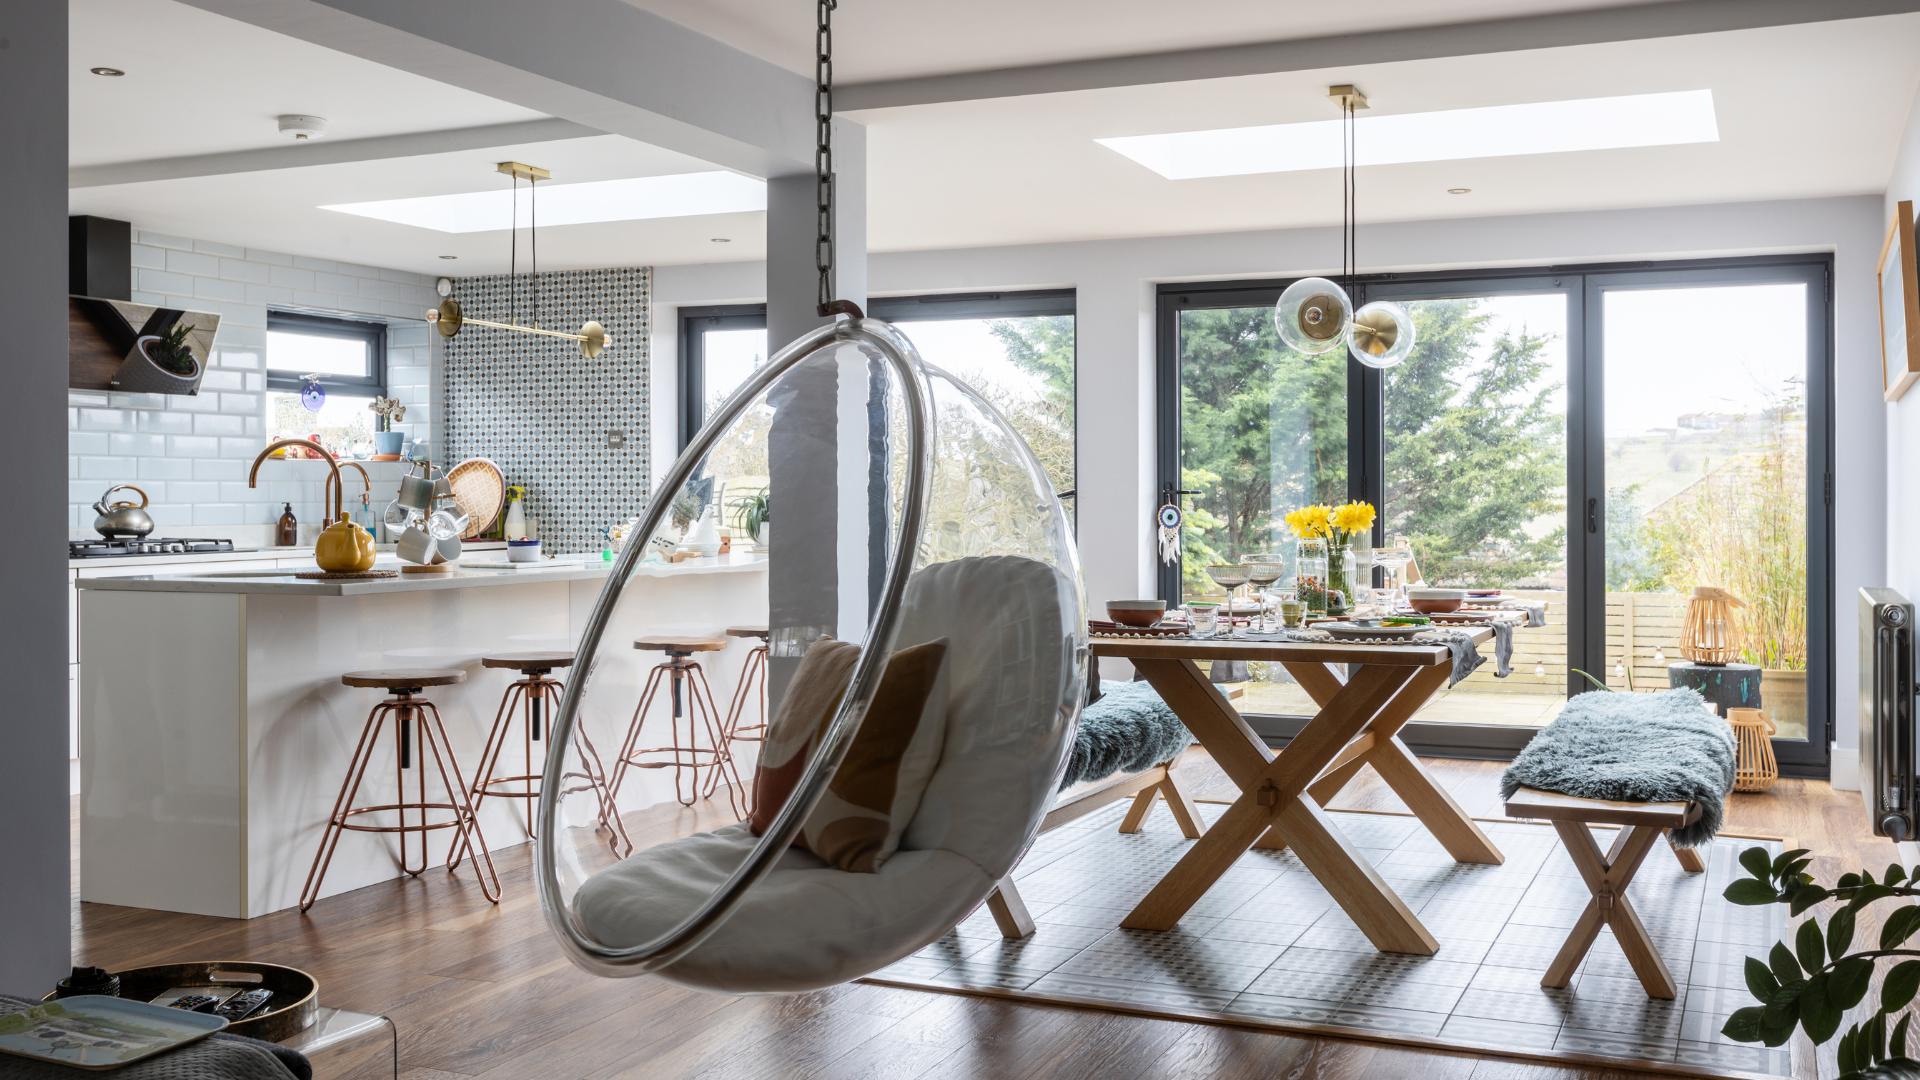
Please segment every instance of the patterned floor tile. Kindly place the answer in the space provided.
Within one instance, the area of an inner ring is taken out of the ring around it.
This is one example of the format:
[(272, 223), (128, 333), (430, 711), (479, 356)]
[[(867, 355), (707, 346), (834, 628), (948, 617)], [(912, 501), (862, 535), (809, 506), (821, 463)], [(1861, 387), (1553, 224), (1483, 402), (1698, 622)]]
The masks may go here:
[(1680, 1064), (1755, 1071), (1777, 1075), (1787, 1075), (1790, 1071), (1790, 1055), (1784, 1050), (1770, 1049), (1758, 1044), (1708, 1043), (1695, 1042), (1682, 1039), (1678, 1044), (1675, 1060)]
[(1437, 1035), (1447, 1020), (1446, 1012), (1425, 1012), (1406, 1009), (1348, 1003), (1343, 1003), (1335, 1013), (1331, 1023), (1362, 1030), (1388, 1032), (1412, 1035)]
[(1105, 1001), (1138, 1006), (1190, 1009), (1224, 1013), (1236, 995), (1228, 992), (1188, 988), (1170, 984), (1128, 982), (1053, 972), (1028, 985), (1025, 989), (1033, 993)]
[(1556, 1040), (1554, 1049), (1588, 1054), (1632, 1058), (1653, 1061), (1671, 1061), (1675, 1053), (1677, 1041), (1650, 1037), (1638, 1037), (1628, 1034), (1586, 1030), (1563, 1026)]
[(1557, 999), (1536, 993), (1532, 994), (1468, 988), (1461, 996), (1453, 1010), (1454, 1015), (1546, 1026), (1556, 1030), (1564, 1021), (1572, 1006), (1565, 998)]
[(1557, 1026), (1545, 1026), (1500, 1019), (1491, 1019), (1461, 1014), (1457, 1009), (1440, 1030), (1440, 1037), (1489, 1048), (1539, 1052), (1552, 1050), (1558, 1031)]
[(1341, 1006), (1337, 1000), (1317, 1000), (1251, 993), (1241, 993), (1223, 1011), (1226, 1015), (1273, 1021), (1318, 1024), (1334, 1023)]
[(1221, 921), (1206, 933), (1209, 938), (1283, 946), (1291, 945), (1307, 929), (1305, 925), (1266, 921), (1265, 920), (1228, 918)]

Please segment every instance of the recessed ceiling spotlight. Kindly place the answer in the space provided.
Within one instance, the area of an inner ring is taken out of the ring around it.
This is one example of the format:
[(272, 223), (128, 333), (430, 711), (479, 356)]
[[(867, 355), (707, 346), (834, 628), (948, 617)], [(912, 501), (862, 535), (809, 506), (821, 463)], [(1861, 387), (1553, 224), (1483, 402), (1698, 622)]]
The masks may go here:
[(459, 257), (455, 255), (440, 255), (439, 258), (445, 260), (454, 260)]
[(124, 76), (124, 70), (110, 67), (94, 67), (90, 69), (91, 73), (100, 76), (115, 77)]
[(327, 122), (324, 118), (302, 114), (290, 114), (277, 117), (278, 129), (283, 137), (296, 141), (309, 141), (325, 136)]
[(730, 238), (711, 238), (710, 242), (717, 243), (730, 243)]
[(1458, 195), (1470, 193), (1472, 189), (1461, 187), (1447, 189), (1448, 194)]

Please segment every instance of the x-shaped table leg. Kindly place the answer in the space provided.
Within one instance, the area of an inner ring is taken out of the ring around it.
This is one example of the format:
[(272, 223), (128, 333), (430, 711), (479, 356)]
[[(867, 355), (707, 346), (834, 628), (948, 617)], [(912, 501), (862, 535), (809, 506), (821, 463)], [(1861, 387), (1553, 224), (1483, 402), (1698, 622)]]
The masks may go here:
[(1611, 849), (1603, 856), (1586, 823), (1555, 819), (1552, 823), (1593, 895), (1541, 982), (1544, 987), (1565, 987), (1596, 939), (1603, 924), (1613, 927), (1615, 938), (1650, 998), (1672, 1000), (1676, 994), (1675, 983), (1626, 894), (1631, 879), (1665, 829), (1643, 825), (1622, 827)]
[[(1352, 743), (1348, 745), (1308, 789), (1308, 796), (1321, 806), (1327, 805), (1364, 765), (1370, 764), (1457, 862), (1502, 864), (1505, 857), (1458, 803), (1443, 789), (1398, 736), (1398, 732), (1449, 678), (1451, 666), (1440, 665), (1420, 670)], [(1295, 662), (1283, 665), (1324, 710), (1344, 686), (1325, 664)], [(1262, 848), (1277, 849), (1286, 845), (1279, 833), (1271, 831), (1257, 843)]]
[(1191, 660), (1139, 659), (1133, 662), (1241, 790), (1241, 795), (1121, 924), (1127, 928), (1169, 930), (1267, 829), (1277, 829), (1295, 848), (1297, 856), (1380, 950), (1430, 955), (1438, 949), (1437, 941), (1305, 792), (1309, 784), (1423, 668), (1367, 665), (1341, 687), (1283, 752), (1275, 756)]

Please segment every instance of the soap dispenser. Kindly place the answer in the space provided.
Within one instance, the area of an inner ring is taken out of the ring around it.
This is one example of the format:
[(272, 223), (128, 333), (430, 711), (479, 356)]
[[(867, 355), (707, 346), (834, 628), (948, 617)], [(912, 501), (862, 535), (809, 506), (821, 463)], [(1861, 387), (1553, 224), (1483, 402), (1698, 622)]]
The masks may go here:
[(278, 520), (275, 544), (282, 547), (298, 547), (298, 524), (289, 502), (284, 504), (284, 511)]

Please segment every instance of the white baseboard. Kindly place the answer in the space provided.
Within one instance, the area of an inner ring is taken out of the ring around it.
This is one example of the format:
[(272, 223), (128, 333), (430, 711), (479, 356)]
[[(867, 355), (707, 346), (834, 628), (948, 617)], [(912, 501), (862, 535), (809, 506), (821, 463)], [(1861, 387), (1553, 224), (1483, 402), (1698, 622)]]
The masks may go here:
[(1833, 746), (1831, 750), (1830, 773), (1830, 782), (1833, 789), (1856, 791), (1860, 789), (1859, 780), (1859, 753), (1857, 748)]

